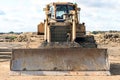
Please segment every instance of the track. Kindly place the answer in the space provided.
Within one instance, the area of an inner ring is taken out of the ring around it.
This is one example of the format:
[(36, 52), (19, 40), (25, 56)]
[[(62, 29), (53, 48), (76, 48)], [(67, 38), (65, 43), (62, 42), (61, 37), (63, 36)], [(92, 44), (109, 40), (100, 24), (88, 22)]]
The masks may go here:
[(12, 49), (0, 49), (0, 62), (2, 62), (9, 61), (11, 58)]

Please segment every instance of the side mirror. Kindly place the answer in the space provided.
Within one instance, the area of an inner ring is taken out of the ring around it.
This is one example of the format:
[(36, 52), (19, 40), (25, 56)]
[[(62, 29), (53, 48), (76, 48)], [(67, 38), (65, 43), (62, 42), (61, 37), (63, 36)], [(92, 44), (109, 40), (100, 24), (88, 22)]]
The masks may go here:
[(82, 8), (77, 8), (78, 11), (82, 10), (80, 9)]
[(51, 17), (51, 13), (48, 13), (48, 17)]
[(44, 8), (43, 7), (43, 11), (46, 11), (48, 9)]

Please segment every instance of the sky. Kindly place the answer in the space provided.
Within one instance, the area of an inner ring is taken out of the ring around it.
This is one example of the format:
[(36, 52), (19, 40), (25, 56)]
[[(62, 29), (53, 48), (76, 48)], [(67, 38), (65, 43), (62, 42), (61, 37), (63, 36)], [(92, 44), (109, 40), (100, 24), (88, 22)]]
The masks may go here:
[(44, 8), (46, 4), (48, 4), (52, 2), (70, 2), (77, 3), (80, 8), (81, 8), (80, 15), (80, 23), (84, 22), (86, 26), (86, 30), (89, 31), (95, 31), (95, 30), (99, 31), (103, 31), (116, 30), (120, 31), (120, 0), (0, 0), (0, 32), (11, 32), (9, 31), (18, 32), (36, 32), (37, 30), (37, 26), (39, 23), (44, 21), (45, 17), (45, 12), (43, 12), (43, 8)]

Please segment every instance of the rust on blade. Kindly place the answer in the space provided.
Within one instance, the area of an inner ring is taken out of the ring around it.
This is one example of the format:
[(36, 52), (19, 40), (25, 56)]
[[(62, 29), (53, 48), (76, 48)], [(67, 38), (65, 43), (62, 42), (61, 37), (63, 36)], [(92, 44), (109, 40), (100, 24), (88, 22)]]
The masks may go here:
[(25, 71), (105, 71), (109, 70), (109, 65), (107, 51), (106, 49), (89, 48), (54, 48), (50, 49), (13, 49), (12, 53), (11, 66), (11, 70), (16, 71), (16, 70)]

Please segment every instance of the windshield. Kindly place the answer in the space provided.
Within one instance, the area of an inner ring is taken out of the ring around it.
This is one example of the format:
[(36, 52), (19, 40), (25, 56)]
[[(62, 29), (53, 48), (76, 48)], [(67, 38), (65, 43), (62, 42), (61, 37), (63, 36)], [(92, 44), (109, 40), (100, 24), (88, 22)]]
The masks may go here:
[(74, 10), (74, 7), (69, 5), (57, 5), (56, 8), (56, 18), (59, 19), (63, 19), (63, 15), (65, 14), (69, 14), (70, 12), (70, 10)]

